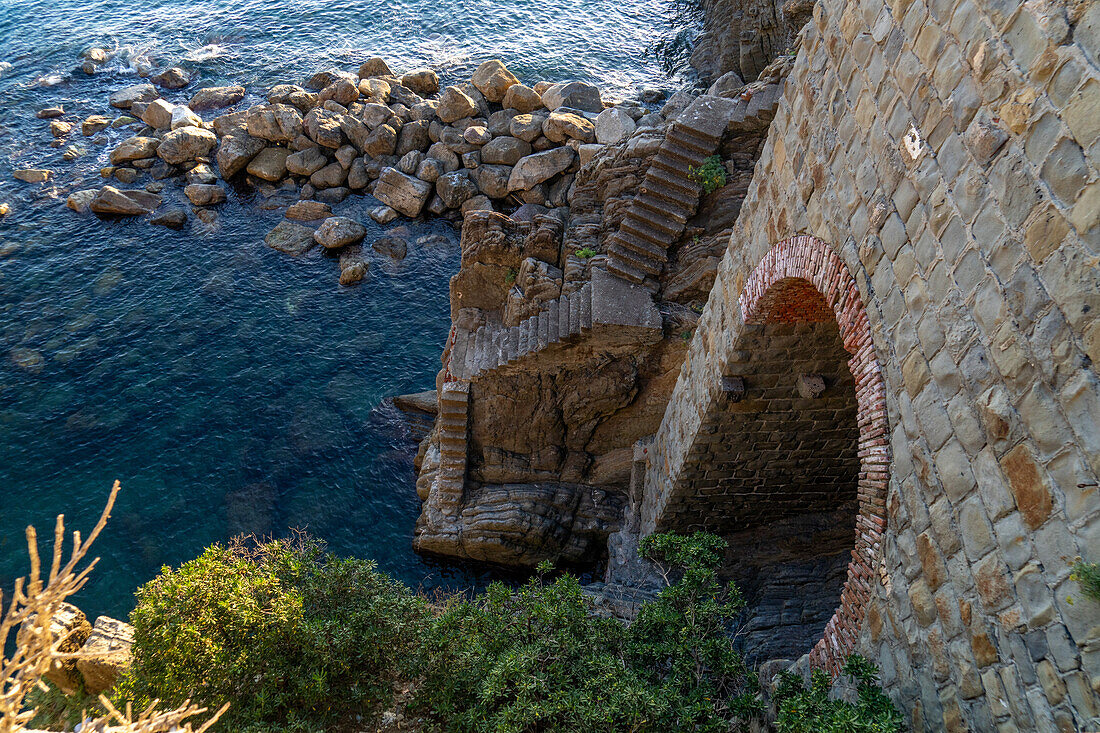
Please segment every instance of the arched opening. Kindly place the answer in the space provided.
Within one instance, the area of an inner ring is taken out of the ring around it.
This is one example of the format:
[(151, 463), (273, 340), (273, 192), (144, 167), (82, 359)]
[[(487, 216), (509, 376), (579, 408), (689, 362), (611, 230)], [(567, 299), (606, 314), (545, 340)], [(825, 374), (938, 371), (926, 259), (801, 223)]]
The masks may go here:
[(724, 573), (742, 588), (749, 605), (737, 640), (753, 659), (796, 658), (809, 651), (813, 665), (836, 672), (855, 645), (878, 566), (881, 536), (885, 528), (885, 495), (889, 460), (883, 383), (860, 294), (850, 273), (832, 249), (816, 238), (801, 236), (777, 244), (754, 269), (739, 299), (743, 324), (735, 339), (720, 389), (694, 439), (688, 459), (658, 523), (660, 529), (703, 529), (723, 536), (730, 544)]

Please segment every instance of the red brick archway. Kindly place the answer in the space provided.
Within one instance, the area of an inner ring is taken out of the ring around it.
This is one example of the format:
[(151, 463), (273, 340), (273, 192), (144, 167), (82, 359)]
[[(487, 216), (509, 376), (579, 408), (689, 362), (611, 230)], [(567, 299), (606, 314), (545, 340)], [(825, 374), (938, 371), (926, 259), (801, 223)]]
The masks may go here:
[(847, 267), (827, 244), (811, 236), (797, 236), (778, 243), (757, 265), (738, 300), (746, 324), (820, 322), (835, 317), (845, 350), (851, 355), (848, 366), (854, 379), (858, 411), (859, 443), (858, 513), (855, 530), (855, 545), (837, 610), (827, 624), (823, 636), (811, 652), (811, 664), (836, 674), (855, 646), (874, 584), (886, 519), (885, 503), (890, 459), (884, 383), (870, 333), (870, 324), (857, 285)]

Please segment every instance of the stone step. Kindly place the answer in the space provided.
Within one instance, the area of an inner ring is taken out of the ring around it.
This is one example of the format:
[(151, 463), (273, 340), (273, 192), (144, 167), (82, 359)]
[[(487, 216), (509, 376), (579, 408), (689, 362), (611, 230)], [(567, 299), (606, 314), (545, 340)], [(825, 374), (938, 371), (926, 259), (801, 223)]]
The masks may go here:
[(675, 200), (687, 206), (697, 206), (698, 195), (699, 191), (697, 184), (688, 178), (676, 175), (662, 168), (651, 166), (646, 176), (643, 189), (657, 194), (665, 198), (675, 196)]
[(549, 342), (549, 321), (548, 314), (544, 311), (540, 311), (537, 317), (538, 325), (537, 336), (538, 350), (545, 349)]
[(549, 302), (549, 306), (546, 310), (548, 319), (548, 340), (551, 344), (561, 341), (561, 334), (559, 330), (559, 305), (556, 299)]
[(628, 281), (638, 283), (643, 283), (646, 277), (646, 273), (630, 265), (623, 260), (616, 257), (613, 257), (608, 259), (608, 270), (613, 274)]
[(671, 243), (679, 237), (684, 228), (684, 222), (657, 214), (639, 206), (633, 206), (628, 213), (628, 218), (636, 219), (647, 226), (662, 233), (667, 243)]
[(620, 230), (609, 238), (608, 243), (617, 245), (636, 253), (637, 256), (645, 257), (664, 263), (667, 259), (667, 250), (665, 246), (644, 239), (624, 230)]
[(468, 402), (469, 385), (465, 382), (453, 381), (444, 384), (441, 391), (441, 398), (443, 402), (459, 402), (464, 405)]
[(519, 331), (518, 342), (517, 358), (525, 356), (530, 350), (530, 332), (527, 320), (523, 320), (518, 326)]
[(558, 330), (560, 338), (565, 339), (569, 338), (572, 334), (570, 330), (570, 299), (568, 295), (564, 295), (558, 299), (558, 311), (559, 321)]
[(666, 141), (671, 141), (682, 147), (685, 147), (703, 154), (705, 158), (711, 156), (720, 142), (720, 136), (716, 136), (704, 131), (676, 122), (671, 127), (666, 137)]
[(692, 209), (646, 194), (638, 194), (632, 203), (632, 209), (636, 209), (642, 212), (648, 212), (654, 216), (659, 217), (670, 222), (675, 222), (682, 229), (692, 214)]
[(649, 274), (656, 275), (660, 274), (662, 264), (649, 257), (640, 255), (616, 244), (609, 247), (609, 251), (613, 256), (617, 263), (627, 265), (634, 270)]
[(568, 295), (569, 305), (569, 327), (568, 331), (571, 337), (581, 333), (580, 316), (582, 293), (579, 289)]
[(690, 147), (681, 144), (667, 137), (659, 151), (659, 155), (669, 156), (684, 161), (687, 165), (697, 166), (701, 165), (708, 156), (708, 154)]
[(592, 287), (590, 282), (583, 286), (581, 290), (580, 307), (580, 323), (581, 329), (590, 329), (592, 326)]
[(658, 155), (650, 166), (649, 171), (653, 171), (655, 168), (665, 170), (680, 177), (688, 179), (692, 179), (692, 169), (700, 166), (689, 164), (682, 160), (668, 156)]
[(646, 178), (641, 187), (639, 195), (649, 198), (656, 198), (667, 202), (671, 206), (675, 206), (688, 211), (694, 211), (698, 204), (698, 195), (675, 188), (671, 188), (662, 184), (655, 179)]
[(464, 412), (460, 414), (441, 413), (439, 417), (440, 425), (445, 429), (452, 432), (465, 432), (467, 424), (467, 414)]
[(645, 240), (647, 240), (664, 249), (670, 244), (680, 231), (679, 227), (673, 228), (666, 224), (657, 225), (653, 222), (642, 217), (639, 213), (631, 210), (620, 224), (620, 232), (630, 232)]

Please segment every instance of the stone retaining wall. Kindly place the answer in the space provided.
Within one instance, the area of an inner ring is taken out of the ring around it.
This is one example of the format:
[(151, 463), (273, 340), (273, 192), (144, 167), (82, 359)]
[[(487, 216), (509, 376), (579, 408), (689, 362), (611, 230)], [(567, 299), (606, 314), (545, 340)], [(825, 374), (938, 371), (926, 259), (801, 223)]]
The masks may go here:
[[(836, 314), (860, 398), (860, 512), (853, 534), (855, 551), (841, 603), (812, 659), (831, 669), (850, 648), (870, 656), (882, 668), (884, 684), (911, 719), (914, 730), (1100, 730), (1100, 605), (1083, 597), (1069, 575), (1072, 558), (1100, 561), (1100, 382), (1095, 364), (1100, 357), (1100, 184), (1100, 3), (1012, 2), (1005, 0), (823, 0), (816, 5), (761, 159), (649, 459), (642, 513), (643, 533), (660, 526), (700, 455), (692, 453), (736, 372), (745, 327), (786, 277), (811, 282)], [(789, 321), (813, 321), (821, 303), (799, 308), (787, 292)], [(881, 388), (860, 389), (866, 378), (881, 379)], [(766, 277), (781, 260), (784, 275)], [(791, 247), (812, 257), (799, 262)], [(822, 276), (823, 261), (835, 276)]]

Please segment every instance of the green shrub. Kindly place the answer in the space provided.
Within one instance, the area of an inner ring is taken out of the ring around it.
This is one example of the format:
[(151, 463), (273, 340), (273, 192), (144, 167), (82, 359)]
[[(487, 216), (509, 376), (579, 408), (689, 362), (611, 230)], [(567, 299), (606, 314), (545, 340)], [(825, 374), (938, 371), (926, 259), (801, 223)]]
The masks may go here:
[(596, 255), (597, 253), (595, 249), (588, 247), (580, 249), (575, 252), (576, 256), (582, 259), (588, 259)]
[(739, 717), (757, 714), (761, 706), (747, 691), (756, 689), (724, 630), (739, 606), (739, 599), (718, 585), (714, 569), (718, 562), (708, 542), (721, 540), (693, 538), (656, 538), (647, 543), (648, 553), (684, 570), (684, 580), (664, 590), (655, 602), (644, 605), (635, 623), (627, 628), (617, 621), (594, 616), (576, 578), (565, 575), (550, 583), (541, 575), (514, 592), (495, 583), (482, 598), (452, 601), (427, 634), (419, 666), (425, 675), (415, 705), (430, 716), (438, 730), (470, 732), (575, 731), (728, 731)]
[(1073, 565), (1070, 578), (1077, 582), (1085, 596), (1095, 601), (1100, 601), (1100, 563), (1088, 563), (1077, 557)]
[(832, 681), (825, 671), (816, 670), (812, 673), (810, 689), (805, 689), (801, 677), (792, 673), (783, 673), (775, 696), (779, 711), (776, 724), (778, 733), (894, 733), (905, 729), (902, 716), (878, 685), (878, 668), (860, 655), (850, 655), (842, 671), (857, 682), (857, 703), (829, 699), (829, 693)]
[(374, 563), (326, 555), (320, 542), (302, 538), (247, 546), (243, 542), (208, 548), (200, 557), (175, 570), (168, 568), (137, 592), (138, 604), (130, 619), (135, 627), (134, 664), (114, 693), (121, 703), (128, 700), (141, 704), (156, 698), (175, 704), (190, 696), (208, 705), (231, 701), (233, 706), (219, 724), (219, 730), (319, 730), (348, 715), (371, 712), (390, 701), (399, 663), (413, 651), (418, 628), (426, 617), (425, 605), (402, 585), (375, 571)]
[(701, 185), (704, 194), (709, 194), (727, 184), (727, 173), (720, 156), (714, 155), (707, 158), (701, 166), (689, 166), (689, 173), (693, 179)]

